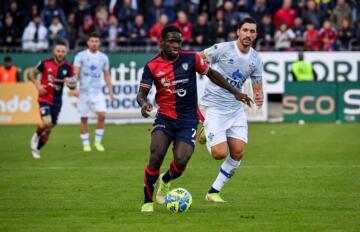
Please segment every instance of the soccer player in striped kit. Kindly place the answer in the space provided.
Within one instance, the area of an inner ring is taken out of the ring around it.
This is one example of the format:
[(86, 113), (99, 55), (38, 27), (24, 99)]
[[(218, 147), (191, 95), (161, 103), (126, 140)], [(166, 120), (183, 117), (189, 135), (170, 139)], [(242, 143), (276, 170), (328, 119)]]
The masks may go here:
[[(212, 69), (194, 51), (181, 51), (182, 36), (181, 31), (176, 27), (171, 25), (166, 27), (162, 30), (160, 44), (161, 50), (160, 54), (155, 57), (146, 64), (137, 97), (138, 104), (140, 105), (143, 117), (148, 117), (153, 107), (148, 101), (147, 97), (153, 84), (156, 86), (156, 94), (155, 98), (156, 102), (159, 106), (151, 134), (150, 158), (145, 170), (144, 179), (144, 203), (141, 209), (142, 212), (154, 212), (153, 196), (154, 186), (159, 179), (159, 188), (156, 195), (157, 203), (164, 204), (165, 197), (170, 187), (170, 181), (180, 177), (192, 155), (196, 141), (197, 125), (198, 125), (196, 72), (208, 76), (210, 80), (232, 93), (237, 100), (242, 101), (249, 105), (251, 100), (246, 94), (242, 94), (232, 86), (217, 72)], [(159, 170), (168, 149), (171, 143), (173, 143), (173, 159), (168, 170), (159, 177)]]
[[(64, 82), (69, 88), (74, 89), (76, 86), (76, 81), (74, 78), (74, 72), (72, 64), (65, 60), (67, 53), (66, 43), (62, 41), (57, 41), (53, 50), (54, 58), (41, 61), (35, 68), (30, 70), (30, 78), (35, 85), (39, 93), (38, 100), (40, 108), (41, 122), (36, 131), (33, 135), (30, 144), (33, 158), (37, 159), (41, 158), (40, 149), (47, 143), (52, 129), (57, 123), (62, 104), (62, 97)], [(41, 72), (41, 79), (39, 80), (35, 77)]]

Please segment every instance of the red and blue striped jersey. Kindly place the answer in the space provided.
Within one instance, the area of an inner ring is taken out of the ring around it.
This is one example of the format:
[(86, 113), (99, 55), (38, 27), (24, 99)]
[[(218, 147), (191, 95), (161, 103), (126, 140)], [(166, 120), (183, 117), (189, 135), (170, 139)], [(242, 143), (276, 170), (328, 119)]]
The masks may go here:
[(159, 106), (158, 113), (174, 119), (177, 119), (183, 121), (198, 120), (197, 109), (197, 92), (196, 71), (200, 74), (205, 75), (209, 69), (208, 64), (201, 59), (199, 55), (192, 51), (180, 51), (179, 55), (174, 61), (166, 61), (159, 55), (148, 62), (144, 68), (144, 70), (140, 86), (147, 88), (151, 88), (154, 83), (156, 90), (155, 100), (158, 106)]
[(45, 86), (47, 93), (44, 95), (39, 95), (38, 100), (40, 102), (44, 102), (52, 105), (55, 103), (61, 103), (62, 99), (62, 94), (64, 83), (65, 78), (69, 77), (73, 77), (74, 75), (73, 65), (67, 61), (64, 61), (60, 66), (56, 63), (54, 59), (48, 59), (40, 62), (37, 68), (42, 74), (41, 85)]

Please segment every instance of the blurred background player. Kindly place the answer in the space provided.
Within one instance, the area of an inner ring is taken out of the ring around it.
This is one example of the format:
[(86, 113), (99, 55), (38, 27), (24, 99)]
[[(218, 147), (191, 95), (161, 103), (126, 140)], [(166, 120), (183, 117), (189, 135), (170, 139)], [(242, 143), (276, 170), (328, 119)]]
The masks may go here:
[[(73, 66), (67, 61), (65, 59), (67, 52), (67, 47), (65, 42), (61, 41), (57, 41), (53, 50), (54, 58), (41, 61), (37, 66), (30, 71), (30, 77), (39, 92), (38, 102), (39, 102), (41, 118), (41, 123), (32, 137), (31, 142), (32, 156), (36, 159), (41, 158), (40, 154), (40, 150), (47, 142), (52, 129), (57, 123), (58, 116), (60, 112), (62, 104), (62, 95), (64, 82), (68, 87), (72, 89), (76, 87), (76, 80), (73, 78), (74, 74)], [(35, 77), (40, 73), (41, 73), (40, 81)]]
[[(181, 31), (175, 26), (171, 25), (166, 27), (162, 30), (160, 43), (161, 53), (146, 64), (137, 97), (137, 101), (141, 108), (141, 112), (144, 117), (148, 117), (153, 107), (146, 99), (153, 84), (156, 86), (156, 95), (155, 99), (159, 107), (151, 134), (150, 157), (144, 176), (144, 203), (141, 209), (142, 212), (154, 212), (153, 197), (154, 185), (159, 178), (159, 187), (156, 198), (158, 203), (164, 204), (166, 195), (170, 187), (170, 181), (180, 177), (185, 169), (187, 164), (191, 157), (195, 147), (198, 121), (197, 108), (197, 95), (196, 72), (207, 76), (218, 85), (225, 88), (233, 94), (237, 100), (241, 100), (250, 105), (250, 100), (246, 94), (242, 94), (233, 87), (217, 72), (210, 68), (195, 52), (187, 51), (181, 51), (182, 37)], [(160, 167), (166, 154), (167, 150), (171, 143), (173, 143), (173, 154), (174, 158), (170, 165), (169, 169), (159, 177)]]
[(6, 83), (9, 84), (13, 83), (17, 83), (19, 79), (19, 73), (16, 66), (13, 65), (11, 57), (7, 56), (5, 57), (4, 58), (4, 65), (0, 67), (0, 83), (2, 84)]
[(100, 45), (100, 37), (98, 33), (93, 32), (89, 34), (87, 41), (87, 49), (78, 53), (75, 57), (74, 64), (74, 68), (76, 75), (80, 80), (79, 93), (79, 102), (78, 106), (81, 119), (80, 126), (80, 135), (83, 145), (83, 151), (87, 152), (91, 151), (91, 148), (89, 140), (88, 123), (88, 118), (91, 114), (92, 111), (96, 113), (97, 117), (97, 123), (95, 133), (95, 139), (94, 146), (99, 151), (103, 151), (105, 150), (101, 142), (104, 133), (106, 105), (105, 98), (103, 91), (103, 83), (102, 79), (104, 79), (109, 92), (111, 103), (114, 99), (109, 71), (109, 61), (108, 56), (98, 50)]
[[(212, 186), (206, 195), (206, 200), (214, 202), (224, 202), (219, 193), (226, 181), (230, 179), (239, 166), (244, 155), (248, 132), (247, 120), (242, 103), (237, 101), (232, 94), (211, 82), (206, 85), (205, 91), (200, 103), (200, 108), (205, 118), (204, 126), (205, 130), (207, 148), (214, 158), (218, 160), (226, 158), (222, 164), (218, 175)], [(263, 103), (262, 80), (262, 61), (257, 52), (251, 46), (257, 36), (257, 25), (255, 20), (251, 18), (245, 18), (239, 25), (237, 31), (238, 40), (216, 44), (200, 53), (200, 55), (210, 63), (212, 67), (225, 77), (230, 84), (240, 91), (247, 78), (251, 77), (255, 103), (257, 107), (261, 107)], [(202, 135), (200, 131), (199, 137)]]

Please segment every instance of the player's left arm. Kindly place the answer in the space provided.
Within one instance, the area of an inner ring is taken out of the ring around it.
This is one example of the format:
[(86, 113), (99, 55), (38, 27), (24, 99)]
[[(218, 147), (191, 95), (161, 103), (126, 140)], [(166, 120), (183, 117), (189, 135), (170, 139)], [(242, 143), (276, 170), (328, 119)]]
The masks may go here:
[(251, 107), (251, 103), (252, 101), (250, 97), (249, 97), (245, 94), (241, 93), (234, 87), (230, 84), (228, 82), (220, 73), (213, 69), (209, 67), (209, 66), (201, 57), (201, 55), (197, 54), (196, 53), (195, 60), (196, 58), (195, 67), (196, 72), (197, 72), (202, 75), (206, 75), (212, 82), (221, 87), (227, 90), (234, 95), (237, 100), (241, 101)]
[(103, 71), (104, 73), (104, 79), (107, 87), (109, 91), (109, 96), (112, 103), (115, 99), (113, 93), (111, 79), (110, 75), (109, 70), (105, 70)]
[(254, 98), (255, 103), (258, 108), (261, 108), (263, 104), (263, 84), (262, 75), (263, 63), (261, 59), (259, 57), (258, 62), (254, 71), (251, 75), (252, 86), (253, 90)]
[(109, 60), (107, 56), (105, 56), (105, 61), (103, 67), (104, 79), (107, 87), (109, 91), (109, 96), (112, 103), (115, 99), (113, 93), (111, 79), (109, 71)]
[(253, 91), (254, 95), (254, 99), (255, 103), (258, 108), (261, 108), (263, 104), (263, 90), (262, 77), (260, 76), (256, 77), (251, 77)]

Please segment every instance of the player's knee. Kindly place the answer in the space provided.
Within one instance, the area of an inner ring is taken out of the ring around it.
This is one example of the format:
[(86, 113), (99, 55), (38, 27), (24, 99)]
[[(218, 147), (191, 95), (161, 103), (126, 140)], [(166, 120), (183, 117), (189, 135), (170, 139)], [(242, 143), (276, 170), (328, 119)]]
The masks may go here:
[(186, 167), (189, 159), (185, 157), (180, 157), (182, 158), (178, 158), (174, 160), (175, 164), (178, 169), (184, 170)]
[(44, 122), (44, 124), (45, 130), (50, 131), (51, 130), (53, 125), (51, 121), (48, 121)]
[(217, 147), (215, 146), (211, 148), (211, 153), (214, 159), (219, 160), (224, 159), (228, 154), (228, 153), (227, 149), (221, 148), (223, 147)]
[(245, 153), (245, 149), (243, 148), (238, 148), (234, 151), (233, 151), (231, 155), (233, 159), (238, 160), (240, 160), (244, 157)]
[(105, 119), (105, 112), (101, 112), (99, 113), (98, 114), (98, 120), (100, 121), (104, 121)]

